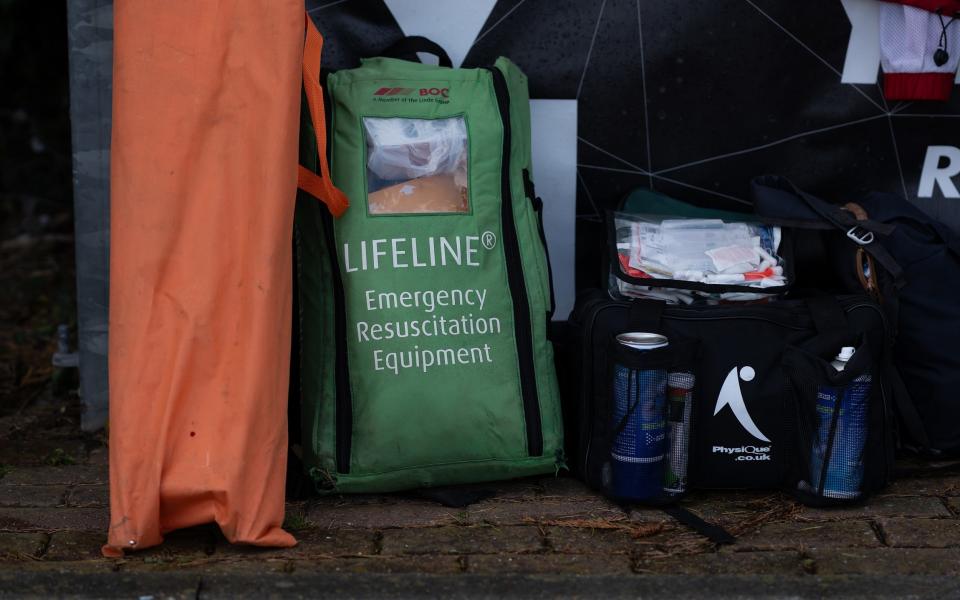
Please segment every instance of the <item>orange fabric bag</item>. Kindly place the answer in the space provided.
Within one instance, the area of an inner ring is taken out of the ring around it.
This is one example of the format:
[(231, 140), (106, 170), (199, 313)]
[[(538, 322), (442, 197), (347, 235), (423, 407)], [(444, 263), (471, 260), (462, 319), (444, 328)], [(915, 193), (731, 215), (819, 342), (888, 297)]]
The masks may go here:
[(287, 402), (291, 336), (293, 215), (298, 181), (340, 214), (347, 200), (324, 178), (298, 168), (301, 81), (306, 83), (319, 139), (323, 140), (322, 102), (317, 105), (321, 38), (308, 19), (306, 49), (303, 0), (160, 1), (115, 3), (114, 88), (111, 178), (111, 274), (109, 339), (111, 520), (105, 556), (157, 545), (167, 531), (216, 521), (231, 542), (288, 548), (297, 542), (283, 530), (287, 440)]

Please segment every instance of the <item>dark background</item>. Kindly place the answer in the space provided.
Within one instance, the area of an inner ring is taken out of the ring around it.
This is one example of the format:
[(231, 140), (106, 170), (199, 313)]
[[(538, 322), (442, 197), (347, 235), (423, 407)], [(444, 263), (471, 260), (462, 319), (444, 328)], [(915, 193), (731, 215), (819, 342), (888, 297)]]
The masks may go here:
[(15, 0), (0, 0), (0, 79), (2, 86), (0, 97), (0, 218), (2, 239), (42, 227), (41, 217), (71, 203), (71, 170), (66, 9), (64, 2), (26, 2)]
[(76, 317), (74, 265), (74, 252), (66, 7), (65, 2), (31, 2), (20, 0), (0, 0), (0, 185), (0, 433), (7, 433), (22, 425), (24, 411), (33, 401), (59, 392), (71, 401), (57, 409), (55, 419), (76, 417), (75, 372), (55, 371), (51, 365), (56, 328), (61, 322), (75, 328)]

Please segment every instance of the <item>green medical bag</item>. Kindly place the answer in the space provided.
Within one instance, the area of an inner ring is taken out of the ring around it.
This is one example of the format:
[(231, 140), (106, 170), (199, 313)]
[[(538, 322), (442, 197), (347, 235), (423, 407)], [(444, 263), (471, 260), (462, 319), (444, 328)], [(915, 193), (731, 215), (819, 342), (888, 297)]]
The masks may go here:
[(333, 73), (327, 79), (331, 172), (333, 180), (352, 203), (342, 218), (333, 218), (322, 203), (299, 201), (296, 216), (301, 349), (302, 439), (304, 463), (320, 489), (341, 492), (378, 492), (501, 479), (554, 472), (564, 464), (561, 413), (551, 344), (546, 337), (553, 301), (539, 202), (531, 180), (530, 111), (526, 77), (504, 57), (488, 69), (453, 69), (388, 58), (373, 58), (356, 68)]

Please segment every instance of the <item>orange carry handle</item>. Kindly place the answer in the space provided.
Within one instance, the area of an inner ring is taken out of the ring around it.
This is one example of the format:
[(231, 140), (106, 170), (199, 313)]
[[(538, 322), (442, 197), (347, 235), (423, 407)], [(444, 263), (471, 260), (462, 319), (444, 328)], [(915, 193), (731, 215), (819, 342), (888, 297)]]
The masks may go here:
[(323, 39), (309, 15), (305, 13), (305, 37), (302, 72), (304, 89), (316, 137), (320, 175), (299, 164), (298, 177), (298, 187), (326, 204), (333, 217), (340, 217), (350, 204), (345, 194), (334, 185), (330, 176), (325, 146), (326, 134), (326, 122), (322, 90), (319, 81), (321, 55)]

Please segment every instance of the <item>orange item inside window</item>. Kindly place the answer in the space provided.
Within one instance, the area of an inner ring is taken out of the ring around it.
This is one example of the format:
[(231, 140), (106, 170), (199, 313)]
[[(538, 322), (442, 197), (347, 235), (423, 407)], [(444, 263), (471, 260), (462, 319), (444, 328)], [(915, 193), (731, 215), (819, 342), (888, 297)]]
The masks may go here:
[(384, 188), (368, 195), (368, 205), (369, 213), (375, 215), (418, 213), (464, 213), (469, 211), (467, 188), (457, 183), (454, 175), (438, 175), (418, 178)]

